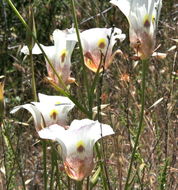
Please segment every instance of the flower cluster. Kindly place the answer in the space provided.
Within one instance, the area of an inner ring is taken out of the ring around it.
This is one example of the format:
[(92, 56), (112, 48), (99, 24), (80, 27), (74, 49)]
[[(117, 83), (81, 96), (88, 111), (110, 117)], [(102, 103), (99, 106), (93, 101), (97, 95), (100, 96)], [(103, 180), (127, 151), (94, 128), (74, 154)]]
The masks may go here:
[[(111, 127), (111, 126), (87, 119), (77, 120), (73, 120), (69, 126), (68, 121), (68, 113), (74, 107), (74, 103), (69, 98), (61, 96), (50, 96), (42, 94), (39, 94), (39, 102), (33, 102), (15, 107), (10, 113), (14, 113), (20, 109), (23, 108), (27, 110), (32, 114), (37, 132), (40, 138), (45, 139), (50, 139), (58, 142), (62, 148), (62, 156), (65, 170), (70, 177), (76, 180), (81, 180), (90, 175), (93, 168), (94, 168), (93, 153), (93, 147), (97, 140), (105, 136), (115, 134)], [(130, 43), (138, 57), (142, 59), (146, 59), (151, 56), (154, 50), (155, 42), (155, 33), (162, 4), (162, 0), (112, 0), (109, 2), (118, 7), (128, 19), (130, 27)], [(125, 39), (126, 35), (122, 33), (121, 29), (114, 27), (112, 28), (93, 28), (80, 32), (81, 43), (83, 50), (84, 62), (87, 68), (94, 72), (101, 71), (108, 68), (112, 61), (117, 51), (113, 52), (113, 48), (118, 39), (121, 43)], [(71, 77), (71, 57), (75, 46), (77, 42), (77, 38), (74, 27), (63, 31), (58, 29), (53, 32), (53, 36), (54, 46), (45, 46), (41, 44), (42, 48), (53, 67), (52, 69), (47, 59), (46, 64), (48, 74), (48, 78), (58, 85), (61, 85), (59, 79), (54, 71), (55, 70), (63, 82), (63, 83), (67, 85), (75, 81), (75, 79)], [(38, 45), (35, 44), (32, 50), (32, 54), (41, 54), (42, 52)], [(29, 50), (27, 46), (24, 46), (21, 51), (25, 54), (29, 54)]]
[(74, 106), (71, 100), (66, 97), (62, 96), (50, 96), (42, 94), (39, 94), (39, 102), (32, 102), (28, 104), (17, 106), (10, 112), (15, 114), (19, 109), (23, 108), (29, 111), (33, 115), (36, 130), (40, 138), (45, 139), (49, 139), (57, 141), (61, 145), (62, 149), (62, 156), (65, 170), (66, 170), (67, 175), (76, 180), (81, 180), (85, 177), (89, 176), (94, 166), (93, 157), (93, 147), (96, 141), (105, 136), (114, 134), (114, 132), (110, 126), (105, 124), (102, 124), (97, 121), (87, 119), (77, 120), (73, 120), (69, 127), (68, 125), (67, 118), (68, 113)]
[[(115, 54), (111, 52), (113, 48), (118, 39), (122, 42), (125, 38), (125, 34), (122, 34), (122, 31), (118, 28), (93, 28), (88, 30), (81, 32), (81, 38), (85, 60), (85, 64), (88, 68), (94, 72), (96, 72), (99, 67), (101, 68), (103, 67), (106, 69), (110, 65)], [(41, 44), (41, 48), (42, 47), (49, 60), (58, 74), (61, 78), (64, 84), (69, 84), (75, 82), (74, 78), (70, 77), (71, 71), (70, 69), (71, 65), (71, 56), (75, 46), (77, 39), (74, 28), (63, 31), (58, 29), (56, 29), (53, 33), (54, 46), (45, 46)], [(60, 85), (58, 78), (52, 69), (47, 60), (46, 61), (46, 65), (48, 73), (48, 79), (52, 80), (56, 84)], [(42, 52), (36, 43), (32, 50), (32, 54), (41, 54)], [(29, 50), (27, 46), (24, 46), (21, 51), (25, 54), (29, 54)]]

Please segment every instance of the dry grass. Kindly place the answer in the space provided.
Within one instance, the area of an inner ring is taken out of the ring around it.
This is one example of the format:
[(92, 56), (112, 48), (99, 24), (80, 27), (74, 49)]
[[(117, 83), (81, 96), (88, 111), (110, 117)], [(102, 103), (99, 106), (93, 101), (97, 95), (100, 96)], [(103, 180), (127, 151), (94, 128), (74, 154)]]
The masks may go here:
[[(157, 45), (160, 44), (159, 52), (167, 53), (167, 57), (163, 60), (152, 58), (149, 63), (149, 68), (146, 85), (146, 102), (144, 116), (144, 125), (136, 154), (133, 170), (131, 177), (132, 181), (132, 189), (157, 190), (174, 190), (178, 189), (178, 148), (177, 144), (178, 138), (178, 123), (177, 100), (178, 88), (176, 83), (178, 78), (177, 51), (177, 43), (171, 39), (177, 39), (177, 30), (176, 26), (177, 20), (176, 3), (172, 0), (166, 0), (163, 4), (157, 35)], [(3, 13), (0, 25), (0, 40), (1, 44), (0, 51), (1, 73), (6, 76), (5, 87), (6, 115), (5, 113), (4, 123), (6, 127), (6, 134), (12, 143), (12, 147), (8, 144), (8, 140), (3, 137), (2, 128), (0, 130), (1, 134), (0, 139), (0, 189), (4, 190), (9, 189), (22, 189), (22, 179), (17, 162), (19, 162), (26, 186), (28, 190), (44, 189), (43, 184), (42, 143), (39, 139), (35, 131), (32, 120), (28, 125), (19, 124), (17, 121), (21, 121), (25, 122), (30, 118), (25, 111), (15, 119), (9, 112), (14, 106), (32, 101), (31, 81), (31, 73), (29, 61), (20, 52), (22, 44), (26, 43), (25, 37), (27, 33), (20, 22), (13, 13), (9, 6), (2, 0), (0, 7)], [(128, 37), (122, 44), (116, 44), (129, 57), (116, 56), (114, 62), (104, 74), (102, 93), (102, 103), (106, 103), (110, 106), (104, 110), (106, 116), (102, 117), (103, 123), (111, 124), (117, 134), (111, 137), (105, 138), (104, 143), (106, 158), (106, 164), (110, 183), (113, 190), (120, 190), (124, 188), (126, 177), (139, 121), (141, 82), (141, 63), (137, 63), (131, 59), (133, 52), (129, 47)], [(71, 26), (73, 20), (69, 1), (43, 1), (39, 0), (30, 4), (28, 1), (17, 1), (14, 3), (25, 19), (28, 19), (28, 6), (33, 5), (35, 19), (37, 31), (38, 40), (42, 43), (47, 45), (51, 44), (49, 36), (55, 28), (64, 29)], [(110, 6), (107, 1), (89, 1), (82, 0), (76, 2), (80, 30), (87, 29), (93, 27), (111, 27), (113, 24), (121, 29), (128, 35), (128, 25), (125, 18), (118, 9), (113, 8), (93, 19), (91, 18)], [(79, 101), (85, 102), (86, 93), (83, 89), (83, 78), (81, 78), (80, 59), (79, 55), (75, 49), (76, 52), (72, 59), (72, 75), (76, 78), (78, 85), (73, 84), (71, 87), (71, 93), (75, 95)], [(45, 82), (43, 77), (47, 76), (44, 59), (34, 56), (37, 91), (48, 94), (56, 94), (58, 93)], [(62, 162), (58, 160), (59, 178), (62, 179), (61, 184), (62, 189), (76, 189), (76, 184), (67, 178), (62, 167)], [(47, 142), (47, 170), (50, 180), (51, 168), (51, 152), (53, 149), (50, 142)], [(87, 117), (76, 108), (70, 115), (70, 120)], [(98, 190), (103, 188), (100, 177), (94, 189)], [(57, 189), (56, 184), (58, 177), (56, 172), (53, 189)], [(94, 75), (88, 70), (90, 79), (94, 79)], [(162, 100), (155, 105), (154, 104), (157, 100)], [(174, 45), (175, 49), (168, 51)], [(4, 166), (7, 169), (5, 174)], [(7, 182), (10, 183), (7, 189)], [(99, 162), (96, 158), (95, 163)]]

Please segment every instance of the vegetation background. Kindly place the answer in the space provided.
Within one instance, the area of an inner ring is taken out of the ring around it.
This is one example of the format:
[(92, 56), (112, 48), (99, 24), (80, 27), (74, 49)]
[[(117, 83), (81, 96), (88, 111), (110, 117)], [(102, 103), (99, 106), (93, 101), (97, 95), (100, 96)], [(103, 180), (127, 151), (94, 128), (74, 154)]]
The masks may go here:
[[(177, 44), (173, 39), (178, 39), (177, 33), (178, 13), (178, 4), (173, 0), (163, 0), (163, 4), (157, 34), (157, 41), (158, 51), (168, 55), (165, 59), (150, 58), (149, 67), (146, 83), (146, 100), (144, 118), (144, 129), (142, 132), (135, 158), (131, 178), (132, 189), (157, 190), (159, 189), (178, 190), (178, 121), (177, 102), (178, 88), (177, 81), (178, 77)], [(0, 0), (0, 75), (5, 75), (5, 102), (4, 129), (0, 127), (0, 189), (4, 190), (19, 189), (40, 190), (44, 189), (43, 174), (44, 174), (43, 159), (43, 142), (38, 137), (33, 125), (33, 121), (28, 119), (31, 117), (25, 111), (15, 117), (8, 112), (15, 106), (33, 101), (33, 96), (31, 84), (32, 73), (29, 59), (20, 52), (22, 46), (28, 42), (30, 38), (25, 28), (9, 6), (5, 0)], [(125, 42), (116, 44), (115, 49), (120, 48), (124, 53), (125, 57), (117, 56), (110, 67), (105, 73), (103, 79), (102, 96), (102, 104), (110, 104), (103, 112), (107, 115), (102, 118), (102, 122), (112, 125), (117, 135), (104, 139), (104, 146), (106, 157), (105, 163), (109, 178), (110, 188), (114, 190), (119, 190), (123, 189), (127, 175), (131, 154), (133, 147), (139, 121), (140, 103), (141, 77), (141, 63), (133, 60), (129, 59), (134, 53), (129, 46), (129, 37), (128, 32), (129, 26), (125, 17), (116, 7), (112, 7), (108, 0), (82, 0), (76, 2), (76, 11), (80, 29), (83, 30), (96, 27), (110, 27), (115, 26), (122, 29), (127, 36)], [(63, 29), (70, 28), (74, 22), (70, 0), (63, 0), (59, 1), (53, 0), (16, 0), (13, 3), (25, 20), (29, 23), (31, 19), (30, 14), (33, 13), (37, 39), (41, 43), (45, 45), (53, 44), (49, 37), (56, 28)], [(58, 165), (58, 169), (54, 169), (51, 165), (53, 153), (53, 146), (47, 141), (46, 167), (46, 171), (48, 178), (48, 189), (77, 189), (77, 184), (66, 176), (60, 160), (56, 158)], [(72, 58), (72, 74), (76, 79), (78, 85), (72, 84), (70, 90), (73, 95), (82, 103), (86, 102), (86, 93), (84, 89), (81, 66), (81, 59), (77, 48)], [(58, 94), (44, 79), (47, 73), (43, 56), (34, 56), (33, 60), (35, 64), (35, 76), (37, 91), (45, 94), (54, 95)], [(104, 189), (101, 179), (99, 174), (94, 184), (90, 177), (91, 189)], [(77, 109), (70, 114), (70, 120), (76, 119), (81, 119), (87, 117)], [(87, 70), (89, 82), (93, 80), (94, 75), (91, 71)], [(157, 100), (161, 100), (156, 105), (152, 106)], [(97, 106), (97, 97), (95, 101), (95, 106)], [(96, 174), (97, 168), (92, 174)], [(85, 188), (86, 180), (82, 188)]]

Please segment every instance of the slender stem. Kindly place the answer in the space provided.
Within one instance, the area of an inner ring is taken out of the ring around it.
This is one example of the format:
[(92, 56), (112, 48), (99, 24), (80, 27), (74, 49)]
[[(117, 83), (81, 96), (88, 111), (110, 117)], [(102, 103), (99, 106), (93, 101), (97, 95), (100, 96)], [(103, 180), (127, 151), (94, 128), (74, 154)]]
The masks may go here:
[[(98, 148), (100, 147), (97, 147), (97, 152), (98, 150), (97, 156), (100, 156), (100, 159), (103, 159), (103, 162), (101, 162), (102, 174), (102, 176), (103, 184), (106, 190), (108, 189), (112, 189), (110, 187), (110, 183), (109, 181), (107, 169), (105, 165), (105, 159), (106, 161), (105, 157), (104, 146), (103, 139), (101, 139), (101, 146), (99, 150)], [(103, 68), (103, 72), (99, 80), (98, 87), (98, 95), (97, 100), (98, 98), (97, 102), (98, 104), (97, 109), (97, 113), (98, 119), (101, 123), (102, 122), (101, 107), (101, 98), (102, 90), (103, 82), (104, 66)], [(102, 135), (102, 126), (101, 128), (101, 137)], [(97, 146), (97, 144), (95, 145)]]
[(32, 53), (31, 49), (29, 52), (30, 52), (29, 57), (30, 57), (30, 61), (32, 76), (32, 89), (33, 97), (34, 101), (37, 101), (37, 97), (36, 86), (35, 78), (34, 65)]
[[(94, 98), (94, 91), (98, 82), (98, 80), (99, 82), (101, 77), (100, 76), (100, 72), (103, 62), (102, 57), (103, 57), (101, 53), (101, 57), (99, 65), (97, 69), (97, 73), (96, 71), (95, 76), (92, 84), (90, 89), (89, 100), (88, 99), (89, 103), (89, 108), (90, 118), (91, 120), (93, 115), (91, 114), (93, 113), (92, 110)], [(102, 94), (102, 89), (101, 92)]]
[(68, 97), (80, 110), (81, 111), (88, 116), (90, 115), (89, 111), (83, 106), (78, 102), (76, 98), (67, 92), (63, 91), (63, 89), (62, 89), (54, 83), (52, 81), (51, 84), (54, 88), (55, 89), (61, 93), (63, 95)]
[[(33, 42), (33, 38), (30, 34), (29, 39), (30, 37), (29, 42), (29, 58), (31, 67), (32, 79), (32, 86), (33, 100), (36, 101), (37, 101), (37, 96), (36, 87), (35, 76), (34, 65), (32, 52)], [(34, 25), (33, 12), (31, 5), (29, 8), (29, 25), (31, 29), (31, 30), (34, 34), (34, 29), (35, 29)]]
[(44, 181), (44, 190), (47, 190), (47, 174), (46, 161), (46, 147), (47, 149), (46, 142), (44, 141), (42, 141), (43, 149), (43, 161), (44, 175), (43, 173)]
[(102, 154), (101, 156), (100, 151), (99, 143), (96, 143), (95, 145), (97, 156), (98, 157), (101, 170), (102, 179), (104, 187), (105, 190), (109, 189), (106, 187), (108, 186), (106, 177), (105, 173), (106, 175), (104, 165), (102, 158)]
[(128, 190), (129, 186), (129, 182), (132, 169), (132, 167), (135, 157), (136, 152), (139, 142), (139, 138), (141, 134), (141, 132), (143, 128), (144, 109), (145, 105), (145, 88), (146, 82), (147, 66), (148, 62), (147, 60), (143, 60), (142, 63), (142, 81), (141, 98), (141, 106), (140, 119), (137, 133), (134, 146), (133, 149), (131, 157), (130, 165), (129, 167), (127, 176), (126, 181), (125, 188), (123, 189)]
[(89, 98), (89, 94), (90, 94), (88, 81), (87, 78), (87, 73), (86, 71), (84, 58), (83, 53), (82, 43), (81, 42), (80, 35), (79, 31), (77, 18), (76, 13), (75, 5), (74, 0), (70, 0), (72, 8), (72, 12), (74, 20), (75, 27), (78, 41), (79, 45), (80, 53), (81, 57), (81, 61), (83, 69), (83, 73), (84, 81), (88, 96), (88, 100)]
[(1, 125), (2, 129), (5, 142), (8, 148), (9, 147), (11, 149), (14, 156), (16, 162), (19, 169), (20, 176), (22, 181), (22, 186), (23, 190), (26, 190), (25, 182), (22, 170), (21, 165), (19, 158), (20, 157), (16, 155), (18, 154), (16, 154), (14, 149), (10, 138), (6, 128), (5, 126), (5, 122), (3, 120), (3, 124)]
[(55, 158), (56, 160), (55, 155), (55, 151), (51, 145), (51, 171), (50, 184), (50, 190), (53, 190), (54, 188), (53, 184), (54, 186), (54, 176), (55, 162)]
[(76, 189), (78, 190), (82, 190), (83, 182), (84, 181), (77, 181), (76, 184)]
[(4, 56), (1, 57), (2, 60), (1, 60), (3, 71), (5, 74), (6, 72), (6, 68), (8, 64), (8, 57), (7, 59), (8, 55), (7, 57), (8, 52), (8, 29), (7, 18), (6, 5), (4, 1), (5, 0), (2, 0), (2, 13), (1, 13), (3, 17), (4, 23), (2, 23), (2, 29), (4, 30), (3, 34), (4, 32), (3, 37), (3, 43), (2, 45), (5, 52), (7, 52)]
[(61, 190), (62, 189), (61, 184), (61, 182), (59, 170), (58, 166), (57, 157), (55, 159), (56, 173), (56, 179), (57, 183), (56, 184), (58, 188), (58, 190)]
[[(105, 66), (106, 58), (108, 51), (109, 46), (110, 44), (110, 40), (113, 34), (114, 30), (114, 28), (113, 28), (109, 37), (109, 40), (107, 48), (105, 55), (104, 56), (101, 52), (100, 64), (103, 64), (98, 67), (102, 66), (100, 67), (102, 67), (102, 72), (99, 79), (98, 86), (97, 103), (98, 103), (97, 108), (97, 113), (98, 119), (101, 123), (102, 122), (101, 107), (102, 101), (101, 96), (102, 94), (103, 80), (105, 72)], [(103, 176), (103, 183), (105, 187), (105, 189), (111, 189), (111, 187), (108, 174), (107, 168), (105, 164), (106, 162), (105, 163), (106, 159), (105, 156), (104, 143), (102, 138), (101, 141), (101, 157), (103, 158), (104, 162), (101, 162), (101, 166), (103, 171), (102, 174), (103, 172), (102, 178)], [(101, 137), (102, 135), (102, 128), (100, 125), (101, 129)], [(97, 155), (99, 155), (99, 152), (97, 152)]]

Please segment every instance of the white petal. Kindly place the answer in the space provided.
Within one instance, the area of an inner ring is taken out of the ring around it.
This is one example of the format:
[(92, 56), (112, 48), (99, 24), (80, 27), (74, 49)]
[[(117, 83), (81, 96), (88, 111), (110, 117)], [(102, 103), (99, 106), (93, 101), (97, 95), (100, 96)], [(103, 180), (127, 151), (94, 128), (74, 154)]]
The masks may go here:
[(126, 35), (124, 34), (120, 34), (118, 37), (118, 39), (122, 42), (124, 39), (125, 41)]
[(66, 40), (78, 42), (77, 36), (76, 33), (71, 33), (66, 36)]
[[(49, 59), (49, 60), (53, 60), (55, 55), (55, 47), (53, 46), (45, 46), (41, 44), (40, 44), (43, 50)], [(32, 50), (32, 54), (41, 54), (42, 53), (38, 45), (36, 43)]]
[(131, 0), (111, 0), (110, 3), (117, 6), (128, 19), (130, 11), (131, 4)]
[(56, 51), (56, 53), (58, 53), (62, 50), (66, 48), (66, 32), (62, 31), (63, 30), (56, 29), (55, 31), (54, 29), (53, 36), (54, 44)]
[[(45, 46), (41, 44), (40, 44), (42, 48), (50, 60), (54, 59), (55, 51), (53, 50), (55, 50), (54, 46)], [(36, 44), (35, 44), (32, 50), (32, 54), (42, 54), (42, 52), (38, 45)], [(28, 46), (24, 46), (21, 50), (21, 52), (27, 55), (29, 55), (29, 51)]]
[(94, 143), (102, 137), (109, 135), (114, 134), (114, 132), (110, 125), (102, 124), (97, 121), (95, 121), (87, 119), (83, 119), (81, 120), (74, 120), (71, 124), (69, 130), (68, 128), (68, 132), (71, 131), (79, 131), (77, 132), (81, 134), (77, 134), (76, 132), (76, 136), (80, 137), (80, 139), (83, 135), (86, 139), (84, 139), (85, 141), (90, 140), (88, 141), (92, 140), (93, 141), (94, 139)]
[(21, 50), (21, 52), (25, 54), (25, 55), (29, 55), (29, 51), (28, 46), (23, 46)]
[(38, 93), (39, 101), (42, 103), (47, 103), (56, 105), (57, 103), (60, 104), (60, 103), (63, 104), (67, 104), (65, 105), (69, 104), (73, 106), (74, 106), (74, 104), (68, 97), (62, 96), (47, 95), (40, 93)]
[(64, 128), (56, 124), (55, 124), (53, 125), (52, 125), (48, 127), (41, 129), (43, 130), (38, 131), (38, 133), (40, 137), (40, 138), (45, 139), (57, 140), (56, 139), (57, 136), (60, 137), (60, 135), (63, 135), (63, 133), (65, 130)]
[(85, 52), (85, 50), (87, 51), (91, 50), (91, 51), (97, 48), (97, 44), (98, 40), (103, 39), (105, 39), (107, 41), (108, 29), (104, 28), (93, 28), (86, 30), (81, 33), (82, 44)]
[(111, 38), (110, 41), (110, 47), (108, 47), (112, 49), (115, 43), (116, 43), (116, 39), (119, 39), (121, 43), (126, 37), (126, 36), (124, 33), (123, 35), (121, 29), (114, 27), (113, 31), (111, 28), (109, 34)]
[(69, 131), (70, 130), (77, 130), (84, 126), (91, 125), (95, 124), (95, 121), (88, 119), (84, 119), (80, 120), (73, 120), (71, 124), (70, 125)]
[(156, 26), (158, 23), (158, 19), (159, 19), (162, 6), (162, 0), (156, 0), (156, 2), (155, 2), (152, 14), (153, 14), (153, 17), (155, 17), (156, 22)]
[(106, 124), (102, 124), (97, 121), (95, 121), (95, 124), (91, 129), (89, 133), (91, 133), (89, 134), (94, 136), (92, 137), (95, 141), (95, 142), (101, 138), (106, 136), (114, 134), (114, 132), (112, 128), (110, 128), (112, 127)]
[(22, 105), (14, 107), (12, 111), (9, 113), (13, 114), (19, 110), (19, 109), (23, 108), (29, 111), (32, 115), (34, 120), (35, 126), (37, 131), (44, 127), (43, 120), (41, 113), (34, 105), (30, 104), (24, 104), (26, 105)]
[(76, 44), (76, 41), (71, 40), (67, 40), (66, 43), (66, 48), (68, 52), (67, 58), (68, 57), (69, 58), (68, 61), (70, 61), (73, 50)]

